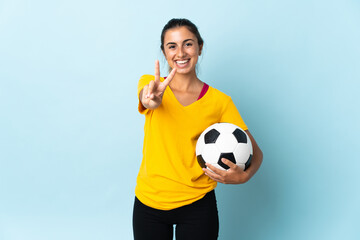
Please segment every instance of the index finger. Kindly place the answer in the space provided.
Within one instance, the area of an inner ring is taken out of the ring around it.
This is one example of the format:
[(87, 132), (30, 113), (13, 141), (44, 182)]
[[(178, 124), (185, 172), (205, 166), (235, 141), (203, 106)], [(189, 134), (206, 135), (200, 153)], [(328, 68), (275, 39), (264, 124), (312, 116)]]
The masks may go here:
[(155, 82), (159, 82), (160, 80), (160, 71), (159, 60), (156, 60), (155, 63)]
[(222, 158), (221, 161), (230, 168), (237, 168), (238, 166), (236, 164), (229, 160), (225, 158)]
[[(222, 176), (221, 177), (226, 173), (226, 170), (222, 170), (212, 165), (213, 164), (206, 163), (206, 167), (208, 167), (204, 169), (208, 171), (206, 172), (211, 172), (212, 175)], [(211, 170), (208, 170), (209, 169)]]
[(207, 176), (214, 180), (218, 182), (223, 182), (223, 176), (218, 173), (218, 171), (222, 171), (213, 166), (209, 164), (205, 164), (207, 165), (207, 168), (203, 168), (203, 170)]
[(165, 89), (168, 85), (169, 85), (173, 78), (176, 72), (176, 68), (173, 68), (169, 75), (167, 77), (162, 83), (163, 83)]

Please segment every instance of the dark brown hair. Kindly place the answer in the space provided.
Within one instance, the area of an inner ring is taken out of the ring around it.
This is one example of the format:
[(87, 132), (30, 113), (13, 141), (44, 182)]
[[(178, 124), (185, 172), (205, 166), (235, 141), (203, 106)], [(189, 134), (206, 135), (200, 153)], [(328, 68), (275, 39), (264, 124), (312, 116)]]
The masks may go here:
[(190, 20), (183, 18), (174, 18), (170, 20), (164, 27), (161, 34), (161, 49), (164, 53), (164, 38), (167, 30), (178, 27), (182, 27), (183, 26), (187, 27), (187, 29), (195, 35), (198, 41), (199, 46), (201, 46), (205, 43), (204, 42), (195, 24), (193, 24)]

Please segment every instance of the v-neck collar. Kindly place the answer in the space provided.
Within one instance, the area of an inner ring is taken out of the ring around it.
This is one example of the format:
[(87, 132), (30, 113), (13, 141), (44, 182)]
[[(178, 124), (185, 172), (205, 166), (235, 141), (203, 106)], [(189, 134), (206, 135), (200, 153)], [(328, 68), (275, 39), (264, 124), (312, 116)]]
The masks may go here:
[(210, 90), (211, 92), (211, 87), (210, 85), (206, 93), (199, 99), (186, 106), (182, 105), (176, 97), (174, 93), (170, 87), (171, 86), (167, 86), (167, 91), (168, 89), (169, 94), (180, 107), (184, 109), (191, 108), (192, 106), (196, 106), (196, 105), (201, 103), (201, 102), (206, 100), (206, 99), (209, 95)]

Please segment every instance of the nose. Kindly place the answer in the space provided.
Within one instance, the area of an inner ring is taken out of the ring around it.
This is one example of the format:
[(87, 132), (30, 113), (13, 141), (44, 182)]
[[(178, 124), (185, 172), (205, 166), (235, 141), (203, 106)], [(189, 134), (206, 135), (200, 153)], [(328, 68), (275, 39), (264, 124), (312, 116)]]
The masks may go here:
[(179, 58), (183, 58), (186, 54), (183, 48), (184, 47), (179, 47), (177, 53), (177, 57)]

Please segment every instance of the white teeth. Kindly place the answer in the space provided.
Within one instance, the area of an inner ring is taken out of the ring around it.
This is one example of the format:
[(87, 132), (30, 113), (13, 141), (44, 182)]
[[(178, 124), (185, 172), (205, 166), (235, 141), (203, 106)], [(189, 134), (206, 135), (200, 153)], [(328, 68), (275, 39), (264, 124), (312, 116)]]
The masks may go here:
[(179, 64), (184, 64), (188, 62), (190, 60), (186, 60), (182, 61), (175, 61)]

